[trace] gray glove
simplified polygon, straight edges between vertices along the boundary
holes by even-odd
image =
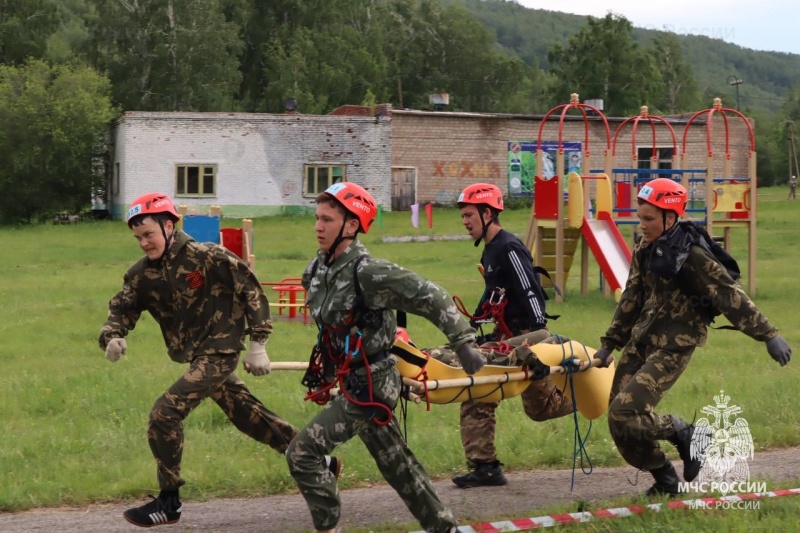
[[[479,372],[486,362],[484,357],[472,343],[464,343],[456,352],[458,358],[461,363],[462,367],[467,374],[471,375]]]
[[[127,345],[125,339],[121,338],[112,338],[107,344],[105,352],[105,356],[108,360],[112,362],[116,362],[120,359],[122,355],[126,354],[127,349]]]
[[[784,339],[779,335],[766,342],[768,352],[772,358],[782,366],[784,366],[791,360],[792,349]]]
[[[614,362],[614,358],[610,351],[603,347],[600,347],[595,353],[592,357],[595,359],[598,359],[602,362],[596,367],[601,368],[607,368],[610,364]]]

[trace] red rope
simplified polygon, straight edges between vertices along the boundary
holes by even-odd
[[[428,395],[428,375],[426,370],[423,367],[417,375],[416,375],[414,379],[421,382],[424,387],[424,395],[426,403],[426,410],[430,412],[430,408],[431,404]]]
[[[352,353],[354,354],[361,351],[362,357],[366,371],[368,394],[369,399],[365,402],[361,402],[354,397],[350,395],[344,386],[344,378],[350,374],[350,362],[353,357],[347,357],[344,364],[337,373],[337,380],[340,384],[340,391],[348,401],[356,405],[367,408],[373,408],[382,410],[387,414],[385,419],[374,418],[375,425],[386,426],[391,422],[394,416],[392,410],[387,406],[374,400],[373,387],[373,379],[370,366],[366,354],[362,351],[362,338],[357,334],[356,347]]]
[[[490,307],[489,311],[494,319],[501,339],[507,339],[513,337],[513,334],[508,327],[504,318],[505,310],[508,301],[503,298],[497,303],[484,302],[484,307],[488,304]]]
[[[480,315],[473,315],[467,310],[465,305],[459,296],[454,295],[453,299],[459,312],[466,317],[471,320],[482,320],[490,317],[488,312],[484,314]]]
[[[376,424],[381,426],[388,425],[394,416],[392,411],[388,406],[374,400],[373,377],[367,356],[363,349],[362,337],[358,334],[349,334],[351,340],[355,339],[353,348],[349,353],[345,349],[337,357],[329,350],[332,345],[331,333],[339,333],[346,332],[348,328],[336,328],[324,327],[320,334],[319,345],[328,347],[328,354],[319,353],[319,357],[314,359],[311,363],[311,371],[322,380],[324,378],[322,361],[322,357],[328,357],[336,368],[336,379],[323,387],[315,390],[310,389],[304,399],[313,401],[319,405],[325,405],[331,398],[331,390],[338,385],[341,394],[350,402],[361,407],[379,409],[386,413],[386,419],[374,418]],[[354,356],[360,352],[366,371],[366,376],[368,400],[363,402],[355,398],[346,390],[345,381],[351,372],[350,364]]]
[[[492,291],[488,299],[483,302],[481,306],[481,313],[477,315],[473,315],[469,313],[460,297],[454,295],[453,298],[457,308],[463,315],[472,320],[477,321],[485,320],[489,318],[493,319],[501,339],[513,338],[513,334],[507,325],[504,318],[507,301],[505,298],[505,290],[501,289],[497,289]]]

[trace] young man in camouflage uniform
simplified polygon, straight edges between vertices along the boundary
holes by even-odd
[[[145,255],[126,272],[121,291],[109,301],[108,318],[101,330],[99,343],[109,361],[116,362],[128,349],[124,338],[136,325],[142,312],[147,311],[159,324],[171,359],[179,363],[189,363],[189,368],[155,403],[149,416],[148,441],[157,463],[157,476],[161,491],[158,497],[145,505],[125,511],[124,518],[130,523],[144,527],[175,523],[180,519],[182,508],[178,490],[184,483],[180,475],[184,436],[183,421],[205,398],[212,398],[240,431],[283,454],[296,434],[296,429],[264,406],[234,373],[248,325],[250,329],[249,349],[243,361],[246,370],[259,377],[270,373],[270,363],[266,350],[266,341],[272,330],[268,301],[256,276],[242,260],[221,246],[198,243],[174,227],[179,218],[171,199],[162,193],[150,193],[137,198],[128,210],[127,222]],[[340,463],[333,457],[329,467],[338,474]]]
[[[360,438],[376,462],[382,474],[427,532],[457,532],[454,516],[441,503],[426,472],[403,440],[399,425],[393,415],[401,390],[401,379],[389,351],[394,342],[397,328],[393,310],[405,311],[425,317],[447,335],[450,345],[469,374],[479,371],[484,363],[474,344],[474,331],[460,315],[448,293],[438,286],[412,272],[387,261],[371,257],[357,238],[358,233],[368,231],[377,214],[377,204],[368,192],[354,183],[342,182],[333,185],[317,198],[315,233],[320,250],[303,275],[309,310],[320,330],[307,377],[316,399],[336,384],[341,391],[293,440],[287,453],[289,469],[308,505],[317,532],[334,532],[340,517],[341,503],[336,482],[325,467],[323,456],[355,436]]]
[[[481,259],[486,290],[475,315],[485,314],[489,300],[496,302],[503,300],[502,323],[496,325],[493,340],[503,341],[513,337],[533,333],[530,342],[539,342],[551,335],[546,328],[545,307],[545,296],[534,270],[530,251],[516,236],[502,229],[498,216],[503,209],[503,197],[499,188],[491,184],[477,183],[465,188],[458,200],[462,221],[477,247],[482,240],[485,244]],[[461,404],[461,438],[470,471],[463,475],[453,477],[452,481],[461,488],[504,485],[508,482],[497,457],[494,442],[496,421],[495,412],[499,403],[468,401]],[[550,380],[534,380],[521,396],[525,413],[532,421],[544,421],[571,414],[574,410],[573,405]]]
[[[610,326],[601,340],[601,347],[594,356],[608,364],[614,349],[621,348],[622,354],[613,379],[608,416],[610,432],[621,455],[631,466],[651,472],[656,483],[646,491],[648,495],[678,494],[679,478],[672,464],[660,448],[658,440],[667,440],[675,445],[684,464],[683,477],[688,482],[696,478],[702,466],[704,446],[709,436],[695,433],[701,430],[675,416],[657,414],[655,408],[686,368],[696,347],[706,342],[708,318],[701,305],[710,302],[739,330],[758,341],[764,342],[771,357],[783,366],[790,361],[791,348],[705,245],[686,236],[702,234],[689,222],[679,222],[679,217],[685,213],[687,194],[683,186],[669,179],[659,178],[646,183],[639,192],[637,213],[642,237],[635,247],[627,283]],[[693,437],[696,445],[692,451]]]

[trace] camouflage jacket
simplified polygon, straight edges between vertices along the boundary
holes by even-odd
[[[307,267],[302,278],[302,284],[306,288],[309,311],[320,328],[326,326],[346,332],[346,321],[353,309],[356,296],[354,285],[354,266],[358,256],[367,256],[358,265],[358,280],[366,309],[376,310],[380,318],[374,327],[367,326],[362,331],[362,341],[367,356],[389,350],[394,342],[396,334],[396,319],[393,310],[406,311],[426,318],[446,335],[452,349],[456,350],[465,343],[475,341],[475,331],[457,310],[451,296],[442,288],[411,271],[383,259],[372,258],[365,247],[357,239],[329,266],[325,266],[325,254],[321,252]],[[344,351],[344,332],[332,336],[334,346],[329,347],[338,355]]]
[[[197,242],[181,231],[176,231],[173,242],[164,258],[155,263],[144,256],[126,272],[121,290],[109,302],[108,318],[101,330],[99,344],[103,350],[112,338],[126,336],[135,326],[142,312],[147,310],[160,326],[170,358],[177,362],[189,362],[199,355],[220,354],[237,354],[246,347],[244,341],[246,322],[251,328],[250,339],[264,343],[272,330],[268,301],[260,283],[245,263],[231,252],[218,245]]]
[[[610,326],[601,340],[602,346],[610,350],[624,347],[629,342],[668,349],[672,348],[704,345],[707,337],[707,326],[695,307],[695,303],[702,300],[712,302],[730,322],[737,329],[758,341],[766,341],[779,334],[743,290],[728,274],[712,255],[699,246],[693,245],[679,274],[668,280],[647,269],[651,246],[642,240],[635,246],[628,279]]]

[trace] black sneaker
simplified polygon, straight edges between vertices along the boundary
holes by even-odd
[[[334,456],[327,456],[328,467],[329,471],[333,474],[336,479],[338,479],[341,473],[342,467],[342,461],[338,458]]]
[[[461,476],[456,476],[452,478],[453,483],[462,488],[469,488],[481,486],[501,486],[507,484],[507,480],[502,471],[501,463],[498,461],[487,463],[475,463],[469,462],[470,472]]]
[[[122,516],[130,523],[142,527],[152,527],[177,523],[180,518],[182,510],[182,504],[175,498],[167,500],[150,496],[153,500],[142,506],[126,510]]]

